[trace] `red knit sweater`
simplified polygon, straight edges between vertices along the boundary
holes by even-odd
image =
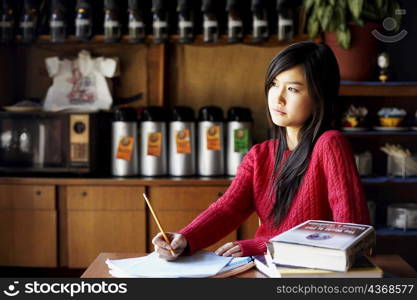
[[[186,238],[189,246],[188,253],[192,253],[216,242],[237,228],[255,211],[260,219],[261,224],[256,233],[255,238],[237,241],[241,247],[243,256],[264,254],[266,247],[265,243],[274,236],[310,219],[369,224],[369,215],[360,180],[353,158],[351,147],[343,134],[335,130],[329,130],[322,134],[314,147],[308,167],[286,217],[277,228],[268,217],[274,203],[268,196],[274,165],[274,143],[272,139],[253,146],[244,158],[238,169],[237,175],[223,196],[211,205],[188,225],[180,231]],[[287,150],[284,154],[284,159],[288,158],[292,151]]]

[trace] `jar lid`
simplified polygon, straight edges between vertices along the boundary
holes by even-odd
[[[104,3],[104,9],[107,10],[114,10],[118,9],[118,5],[117,7],[116,2],[115,0],[105,0]]]
[[[174,107],[171,112],[171,121],[194,122],[195,120],[194,110],[190,107],[182,106],[176,106],[178,107]]]
[[[203,0],[202,2],[202,6],[201,8],[202,12],[214,12],[216,10],[214,1],[212,0]]]
[[[236,0],[227,0],[226,7],[226,11],[228,12],[232,10],[237,10],[239,8],[238,3],[238,1]]]
[[[64,0],[53,0],[51,4],[51,10],[58,10],[65,11],[66,9],[64,2],[63,4]]]
[[[252,0],[251,5],[251,9],[253,12],[257,12],[262,10],[266,8],[266,5],[265,0]]]
[[[251,111],[249,108],[241,107],[231,107],[228,111],[228,121],[248,122],[252,122],[253,120],[252,116]]]
[[[165,10],[166,8],[166,4],[164,0],[152,0],[152,12],[156,12]]]
[[[36,8],[38,3],[34,0],[25,0],[24,3],[24,9],[27,10]]]
[[[133,122],[137,121],[137,118],[135,109],[130,107],[122,107],[124,108],[119,108],[114,110],[113,115],[113,121],[116,122]]]
[[[199,121],[205,121],[220,122],[224,122],[223,111],[220,107],[214,106],[204,106],[206,107],[202,107],[199,111]]]
[[[139,4],[138,0],[129,0],[128,3],[128,8],[132,10],[138,10],[139,8]]]
[[[177,7],[177,12],[181,12],[191,10],[192,8],[191,0],[178,0]]]
[[[165,108],[158,106],[149,106],[144,109],[141,117],[141,121],[147,121],[162,122],[166,122],[168,118],[167,115]]]
[[[90,2],[87,0],[77,0],[77,3],[76,8],[79,9],[83,8],[84,9],[89,9],[91,6]]]

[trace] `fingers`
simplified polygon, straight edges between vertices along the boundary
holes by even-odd
[[[220,256],[234,256],[232,257],[242,256],[242,251],[241,253],[240,245],[233,242],[228,242],[230,243],[227,243],[216,250],[215,253]]]
[[[240,245],[237,245],[233,247],[228,250],[224,253],[223,252],[223,256],[227,256],[225,257],[231,256],[235,257],[242,256],[242,253],[240,249]]]
[[[175,234],[171,242],[171,246],[173,250],[181,249],[186,247],[186,241],[184,237],[180,234]]]
[[[172,261],[177,259],[179,255],[178,253],[174,253],[174,255],[169,251],[163,248],[161,248],[157,246],[155,246],[155,251],[157,254],[159,258],[169,261]]]
[[[159,257],[168,261],[172,261],[178,258],[183,252],[187,245],[187,241],[183,235],[175,233],[166,233],[167,238],[171,241],[169,245],[166,241],[161,233],[159,233],[153,238],[152,242],[154,246],[155,251]],[[173,251],[174,253],[170,252]]]
[[[153,238],[152,242],[154,246],[158,246],[160,248],[167,249],[165,250],[169,250],[171,249],[171,245],[168,244],[165,240],[162,234],[163,233],[159,233]],[[168,234],[167,232],[166,234],[169,239],[170,235],[169,232]]]

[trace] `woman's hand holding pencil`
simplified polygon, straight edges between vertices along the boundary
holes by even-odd
[[[167,243],[162,233],[160,232],[153,238],[152,242],[154,246],[155,251],[159,257],[168,261],[172,261],[177,259],[184,251],[187,246],[187,240],[182,234],[169,232],[165,232],[166,237],[171,241],[170,244]]]
[[[166,233],[163,229],[153,208],[146,194],[143,192],[143,197],[160,231],[153,239],[152,242],[154,245],[155,251],[159,256],[159,257],[169,261],[175,260],[183,252],[187,245],[187,241],[185,237],[178,233]]]

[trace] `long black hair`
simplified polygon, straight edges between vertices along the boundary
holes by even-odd
[[[279,225],[287,214],[292,201],[301,183],[309,163],[314,145],[321,134],[332,127],[332,117],[334,113],[334,105],[338,98],[340,79],[339,68],[335,57],[332,51],[327,45],[310,42],[300,42],[291,45],[275,56],[268,67],[265,80],[265,92],[266,98],[276,76],[282,72],[297,66],[303,66],[309,94],[314,103],[313,113],[300,130],[298,134],[299,143],[291,153],[282,165],[281,160],[287,147],[286,128],[279,126],[273,125],[269,112],[267,114],[270,122],[273,126],[272,133],[275,140],[275,154],[274,175],[272,179],[272,187],[270,195],[275,201],[270,215],[275,225]]]

